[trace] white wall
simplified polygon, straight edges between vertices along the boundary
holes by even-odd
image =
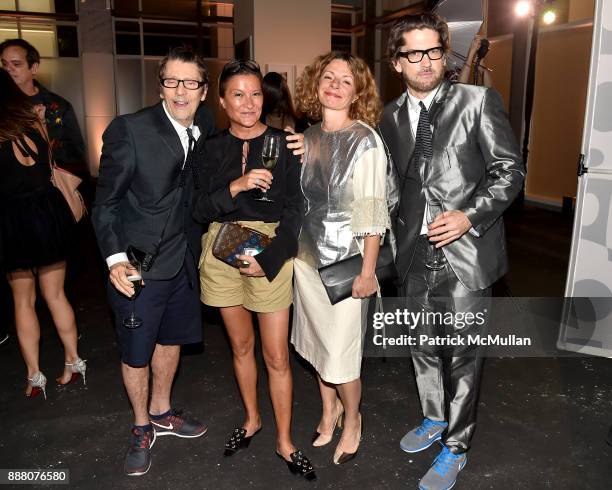
[[[36,78],[48,89],[67,99],[73,106],[82,133],[85,138],[84,102],[82,72],[82,64],[80,58],[53,58],[53,59],[42,59]]]
[[[234,42],[237,43],[244,40],[254,33],[254,0],[235,0],[233,13],[234,15]]]
[[[594,15],[595,0],[570,0],[569,11],[569,17],[568,22],[573,22],[588,19],[592,19]]]
[[[316,56],[329,52],[331,48],[331,0],[236,0],[234,8],[234,33],[235,41],[240,42],[252,34],[254,43],[254,58],[260,65],[264,73],[268,71],[268,65],[277,71],[288,72],[288,79],[291,87],[294,78],[304,66],[311,63]]]
[[[114,118],[116,114],[116,102],[115,87],[113,81],[114,66],[113,55],[106,53],[82,53],[85,107],[85,121],[88,146],[88,154],[91,174],[97,177],[102,144],[102,133]]]
[[[256,0],[254,14],[254,31],[255,59],[263,66],[268,63],[293,64],[308,64],[317,56],[331,50],[331,0]]]

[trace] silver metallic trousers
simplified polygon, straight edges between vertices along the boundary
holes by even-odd
[[[476,426],[476,413],[484,355],[483,348],[471,346],[447,347],[421,345],[412,347],[413,362],[423,416],[432,420],[448,422],[448,427],[442,437],[442,441],[455,455],[467,451]],[[401,290],[410,308],[441,313],[476,312],[490,311],[491,288],[474,291],[468,290],[461,284],[448,262],[442,270],[432,271],[425,267],[428,244],[427,236],[419,237],[412,265]],[[420,325],[415,329],[415,335],[426,334],[431,337],[486,335],[486,323],[468,326],[454,324],[442,326]]]

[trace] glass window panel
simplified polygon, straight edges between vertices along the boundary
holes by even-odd
[[[113,16],[118,17],[139,17],[139,4],[138,0],[115,0],[113,7]]]
[[[38,12],[53,13],[54,9],[53,0],[19,0],[19,10],[29,12]]]
[[[159,60],[146,59],[145,62],[145,91],[144,89],[145,97],[145,106],[153,105],[160,101],[159,92]]]
[[[331,44],[332,50],[351,52],[351,35],[346,36],[336,35],[332,36]]]
[[[339,29],[350,28],[352,25],[352,17],[351,13],[339,12],[332,12],[331,19],[331,24],[332,30],[337,28]]]
[[[208,72],[210,81],[209,85],[208,94],[203,104],[208,107],[213,113],[215,120],[215,124],[217,128],[224,128],[228,127],[228,119],[225,112],[218,102],[218,80],[225,63],[224,61],[210,60],[206,60],[205,64]]]
[[[4,10],[13,11],[16,9],[15,2],[14,0],[0,0],[0,10]]]
[[[365,43],[365,36],[362,34],[356,36],[356,41],[357,47],[356,45],[357,56],[359,56],[363,58],[366,50]]]
[[[63,57],[79,57],[77,26],[67,25],[59,25],[56,27],[57,35],[57,44],[58,56]]]
[[[138,22],[115,21],[115,33],[116,53],[119,54],[140,55],[141,51],[140,42],[140,28]]]
[[[54,26],[50,24],[21,23],[21,37],[26,40],[36,48],[39,52],[41,57],[57,57],[57,38]]]
[[[200,52],[203,57],[208,58],[216,58],[219,56],[217,55],[218,51],[217,46],[213,44],[210,38],[202,38],[202,44]]]
[[[135,112],[142,108],[141,63],[141,59],[116,59],[116,66],[117,70],[116,75],[117,105],[118,115],[126,114]]]
[[[75,0],[55,0],[55,13],[76,14],[75,7]]]
[[[140,35],[122,34],[116,34],[116,54],[133,55],[139,55],[141,51],[140,50]]]
[[[180,25],[164,23],[143,23],[144,43],[144,54],[148,56],[165,56],[171,47],[186,45],[197,48],[198,44],[197,33],[197,25]]]
[[[115,21],[115,32],[120,32],[124,33],[126,32],[139,34],[139,23],[131,21]]]
[[[214,41],[216,46],[216,55],[213,57],[224,59],[230,59],[234,57],[233,33],[233,29],[230,27],[218,27],[212,32],[216,32],[216,41]]]
[[[233,5],[229,4],[208,5],[203,3],[202,5],[201,12],[202,15],[207,22],[211,18],[216,18],[219,20],[228,20],[233,19]]]
[[[0,42],[1,42],[7,39],[11,39],[18,38],[18,34],[16,21],[8,21],[2,20],[0,23]]]
[[[172,19],[195,19],[197,10],[196,11],[197,0],[174,0],[170,2],[166,0],[142,0],[142,13],[143,17],[148,16],[160,17]]]

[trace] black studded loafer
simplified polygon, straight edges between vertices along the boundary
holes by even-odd
[[[232,432],[228,438],[225,444],[224,456],[232,456],[242,449],[247,449],[252,439],[261,429],[259,429],[254,433],[250,436],[246,436],[247,432],[245,428],[237,427]]]
[[[287,461],[281,454],[277,453],[278,457],[282,459],[287,465],[292,474],[302,477],[309,481],[312,481],[317,479],[315,471],[311,463],[301,450],[298,450],[291,454],[290,455],[291,461]]]

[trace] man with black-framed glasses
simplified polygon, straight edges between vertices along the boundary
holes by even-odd
[[[399,209],[394,228],[398,248],[396,260],[400,281],[400,293],[410,300],[409,304],[427,311],[438,311],[439,304],[472,305],[472,314],[478,313],[475,308],[488,305],[492,284],[507,271],[507,262],[502,214],[514,199],[522,186],[525,170],[517,143],[504,110],[500,96],[492,89],[452,83],[444,79],[446,53],[450,50],[448,27],[437,15],[427,13],[403,17],[390,29],[388,51],[392,67],[402,77],[407,89],[400,97],[386,106],[379,126],[399,176],[400,194]],[[476,423],[476,411],[483,360],[482,353],[459,348],[442,349],[416,345],[411,350],[423,417],[421,425],[407,432],[400,441],[401,448],[408,453],[420,452],[440,440],[442,449],[429,470],[420,481],[419,488],[430,490],[451,489],[465,464]],[[458,324],[430,329],[428,324],[417,326],[417,339],[422,332],[434,342],[441,331],[454,338],[483,332],[486,324],[470,329]],[[443,211],[434,214],[435,207]]]
[[[159,82],[161,103],[132,114],[117,117],[104,132],[99,176],[92,218],[99,246],[109,268],[108,298],[115,317],[117,340],[121,356],[123,381],[134,412],[131,438],[124,464],[125,474],[133,476],[146,474],[151,464],[151,448],[159,435],[172,435],[184,438],[197,438],[207,431],[206,425],[182,414],[171,405],[170,392],[180,356],[180,345],[201,342],[202,331],[197,264],[200,252],[201,227],[191,217],[191,202],[194,190],[199,184],[196,161],[206,137],[215,130],[210,112],[196,113],[207,92],[208,76],[203,59],[189,48],[173,48],[160,63]],[[142,261],[144,286],[137,298],[133,298],[135,289],[127,277],[131,274],[129,259]],[[132,300],[142,324],[139,328],[125,328],[123,321],[131,312]],[[151,376],[151,389],[149,402],[149,376]]]

